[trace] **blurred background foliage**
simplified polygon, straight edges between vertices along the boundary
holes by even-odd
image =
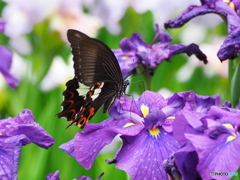
[[[44,179],[47,174],[60,170],[60,179],[72,179],[84,175],[89,176],[95,179],[103,172],[106,174],[101,179],[128,179],[127,175],[123,171],[115,169],[114,165],[109,165],[105,163],[105,159],[113,158],[117,148],[121,145],[117,142],[115,147],[110,147],[98,156],[91,170],[88,171],[83,168],[71,157],[58,148],[58,146],[70,140],[74,137],[75,133],[81,131],[78,127],[72,126],[66,129],[69,123],[63,119],[59,119],[54,115],[61,111],[62,93],[65,88],[64,84],[71,76],[60,79],[62,83],[48,90],[43,90],[40,85],[52,67],[51,66],[56,57],[61,57],[66,65],[70,66],[68,61],[71,56],[71,50],[69,44],[61,36],[60,32],[50,28],[50,18],[48,17],[43,20],[33,25],[32,30],[24,35],[33,50],[29,53],[20,53],[11,46],[9,42],[11,37],[0,33],[0,44],[5,46],[12,50],[14,57],[13,61],[15,61],[15,57],[21,57],[28,66],[24,71],[24,75],[20,77],[15,76],[20,80],[20,84],[13,90],[8,87],[2,78],[0,90],[0,112],[2,120],[10,116],[15,116],[24,109],[31,109],[38,123],[54,138],[56,143],[48,150],[40,148],[34,144],[23,147],[19,167],[19,180],[28,179]],[[194,57],[190,58],[182,54],[174,57],[168,62],[163,62],[156,70],[152,78],[150,90],[161,93],[166,96],[176,92],[192,90],[201,95],[211,95],[220,94],[223,100],[229,100],[229,84],[226,76],[222,75],[223,69],[228,67],[222,67],[218,72],[213,70],[215,62],[223,66],[227,65],[222,63],[214,57],[207,57],[211,63],[204,66]],[[151,10],[139,14],[135,9],[129,6],[122,17],[119,22],[121,30],[118,34],[111,33],[104,25],[96,30],[97,34],[96,38],[102,41],[113,49],[118,49],[120,40],[125,37],[130,37],[135,32],[140,33],[145,41],[150,44],[155,34],[154,27],[156,21]],[[212,36],[219,37],[226,35],[226,28],[224,24],[220,23],[216,26],[206,28],[205,33],[201,43],[211,45],[213,39]],[[141,72],[131,77],[131,83],[128,94],[140,94],[145,90],[141,78]],[[182,44],[181,34],[188,26],[182,27],[184,28],[168,30],[173,39],[173,44]],[[99,122],[107,118],[108,114],[103,114],[101,109],[91,121],[94,122]],[[55,83],[56,79],[61,78],[60,74],[66,71],[64,68],[59,68],[55,78],[48,81]],[[0,16],[6,4],[0,0]],[[92,13],[85,6],[84,9],[85,13]],[[208,65],[207,71],[213,71],[210,76],[205,70]],[[175,18],[177,13],[168,18]],[[196,43],[194,37],[191,43]],[[183,68],[191,61],[189,65],[185,69]],[[188,71],[192,73],[187,78]],[[17,68],[22,69],[21,64]],[[195,33],[196,39],[199,34]],[[22,47],[22,44],[17,45]]]

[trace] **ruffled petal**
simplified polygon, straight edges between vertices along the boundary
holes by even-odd
[[[217,54],[217,55],[221,61],[223,61],[229,59],[235,59],[240,51],[240,28],[239,28],[235,30],[230,34],[228,36],[224,41],[219,50]]]
[[[59,147],[61,149],[65,152],[76,159],[80,165],[81,164],[85,169],[90,169],[96,157],[102,148],[109,144],[117,134],[113,131],[109,130],[105,125],[105,123],[94,124],[92,123],[87,123],[83,132],[80,132],[75,135],[74,139],[64,144]]]
[[[170,20],[168,21],[164,24],[165,28],[179,28],[181,27],[189,21],[195,17],[206,14],[211,13],[219,14],[220,15],[225,17],[228,15],[223,11],[210,8],[209,4],[205,3],[207,4],[205,4],[201,6],[191,6],[189,7],[184,11],[176,18],[174,20]]]
[[[226,140],[227,136],[223,134],[216,139],[212,139],[205,136],[196,135],[190,134],[186,134],[187,139],[189,139],[192,143],[196,150],[199,158],[199,163],[197,167],[197,169],[203,179],[211,179],[210,172],[233,172],[237,171],[237,170],[240,165],[240,157],[238,154],[240,147],[240,138],[238,137],[230,142],[226,142]],[[218,176],[218,179],[222,179],[223,180],[227,178],[224,176]]]
[[[48,148],[54,144],[54,139],[37,123],[36,123],[31,111],[27,109],[20,113],[19,113],[17,117],[10,117],[6,119],[0,121],[0,134],[3,136],[11,136],[24,135],[30,140],[28,141],[23,145],[25,145],[31,142],[34,143],[43,148]]]
[[[163,168],[162,164],[163,160],[167,158],[170,154],[177,150],[179,146],[171,134],[166,133],[163,129],[160,129],[160,134],[156,137],[151,135],[148,131],[144,130],[136,136],[121,136],[123,141],[123,145],[113,160],[108,160],[107,163],[116,163],[116,168],[121,169],[127,172],[131,177],[133,179],[139,180],[144,179],[166,179],[167,175]]]

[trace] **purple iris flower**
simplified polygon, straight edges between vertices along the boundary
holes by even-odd
[[[112,50],[116,57],[120,66],[122,74],[124,79],[128,77],[129,75],[134,74],[137,67],[140,62],[140,59],[134,54],[138,51],[137,50],[134,44],[132,44],[130,40],[131,39],[135,38],[133,37],[140,35],[136,33],[134,33],[131,38],[129,39],[125,38],[124,39],[120,41],[120,45],[121,49],[116,49]]]
[[[46,176],[46,180],[60,180],[59,176],[60,172],[58,171],[54,172],[56,173],[51,173]],[[92,180],[92,178],[86,176],[82,176],[80,177],[79,177],[73,180]],[[103,173],[95,180],[100,180],[103,175],[105,174]]]
[[[240,113],[238,109],[234,111],[229,108],[223,107],[223,108],[216,106],[211,106],[208,111],[203,113],[194,111],[186,110],[180,111],[177,115],[174,123],[178,124],[173,126],[174,136],[178,139],[183,146],[179,151],[174,154],[175,162],[178,168],[184,179],[190,179],[195,175],[199,175],[203,179],[210,179],[215,178],[210,176],[210,172],[236,172],[240,165],[240,156],[239,158],[238,153],[240,146],[240,139],[239,135],[240,125]],[[217,179],[226,179],[226,176],[218,176]],[[181,121],[182,123],[182,127],[177,127]],[[183,161],[183,157],[185,157],[186,161]],[[180,137],[185,137],[185,139]],[[197,167],[193,169],[193,167]]]
[[[6,22],[1,19],[0,20],[0,32],[4,32],[5,28],[5,26]]]
[[[206,114],[212,106],[219,106],[221,101],[220,97],[218,96],[204,96],[196,94],[192,91],[179,93],[178,94],[185,98],[186,103],[184,109],[183,109],[179,112],[178,112],[172,125],[174,130],[173,129],[173,134],[175,138],[181,145],[185,144],[187,140],[184,134],[189,132],[194,133],[198,133],[198,131],[203,132],[203,125],[201,121],[198,119],[200,119],[206,115]]]
[[[31,111],[26,109],[15,117],[10,117],[6,119],[0,120],[0,153],[1,157],[0,166],[0,179],[13,179],[13,180],[17,179],[17,172],[19,159],[21,151],[21,147],[30,143],[34,143],[39,146],[46,149],[50,147],[50,146],[54,144],[54,140],[40,125],[36,123]]]
[[[240,15],[239,11],[240,5],[239,0],[231,0],[227,1],[219,0],[200,0],[201,2],[201,6],[191,6],[179,15],[176,19],[172,20],[169,21],[165,23],[165,28],[177,28],[182,27],[182,26],[193,18],[202,15],[210,13],[218,14],[219,15],[227,22],[228,26],[228,36],[225,40],[217,54],[220,60],[223,61],[227,59],[233,59],[237,57],[237,53],[239,53],[240,51],[239,47],[240,43],[240,37],[239,39],[240,31]]]
[[[161,64],[164,60],[168,60],[175,56],[176,54],[185,53],[189,56],[195,54],[199,60],[203,61],[206,65],[207,61],[207,58],[205,54],[201,52],[197,44],[183,45],[177,44],[171,45],[172,39],[167,32],[160,32],[159,26],[157,24],[155,27],[156,34],[151,44],[149,45],[143,40],[140,34],[134,33],[131,38],[127,39],[127,38],[122,39],[120,43],[120,48],[122,49],[112,50],[117,58],[121,68],[124,78],[131,74],[133,70],[137,68],[139,64],[143,64],[147,69],[149,74],[153,76],[153,71],[157,65]]]
[[[132,113],[133,116],[131,120],[117,120],[110,118],[102,122],[97,124],[89,123],[86,124],[83,132],[80,132],[75,135],[74,139],[60,146],[61,149],[73,157],[86,169],[90,169],[96,157],[102,148],[109,144],[114,138],[118,133],[123,133],[132,136],[138,134],[142,130],[143,126],[141,117],[138,117],[136,114]],[[127,125],[130,123],[131,126]]]
[[[83,132],[77,133],[74,139],[60,146],[61,149],[73,157],[82,165],[87,169],[90,169],[97,155],[103,147],[110,143],[117,134],[120,134],[123,141],[123,145],[119,150],[114,159],[107,160],[107,163],[116,163],[116,167],[125,171],[130,175],[132,179],[166,179],[167,175],[164,170],[162,164],[163,160],[165,159],[179,148],[179,143],[174,138],[172,132],[172,125],[173,119],[172,117],[175,113],[183,108],[186,102],[182,95],[174,94],[170,99],[165,99],[160,95],[154,92],[146,91],[140,97],[137,101],[133,101],[125,97],[123,97],[115,102],[114,106],[110,110],[111,118],[97,124],[87,123]],[[190,92],[183,95],[188,95]]]
[[[9,71],[12,63],[12,55],[11,51],[6,48],[5,47],[0,45],[0,72],[2,73],[6,80],[8,84],[11,88],[15,88],[19,83],[19,81],[14,77],[13,77]],[[6,22],[0,19],[0,32],[4,32],[5,23]]]
[[[186,104],[184,108],[176,114],[175,119],[173,123],[173,134],[176,140],[182,145],[181,149],[180,149],[171,156],[170,160],[165,160],[164,166],[166,171],[168,172],[170,176],[174,177],[179,176],[178,171],[182,175],[183,179],[188,180],[197,179],[201,179],[196,167],[197,167],[199,161],[197,153],[194,146],[192,144],[185,136],[186,133],[198,135],[203,135],[205,128],[201,119],[205,117],[213,105],[214,106],[219,106],[221,101],[220,96],[203,96],[195,94],[193,91],[190,91],[188,95],[186,92],[178,93],[179,95],[183,96],[186,101]],[[229,106],[223,105],[227,107]]]
[[[3,46],[0,46],[0,71],[5,78],[7,83],[11,88],[15,88],[19,83],[19,82],[10,72],[9,73],[10,69],[12,62],[12,52]]]

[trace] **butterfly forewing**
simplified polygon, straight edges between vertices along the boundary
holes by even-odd
[[[72,49],[75,73],[75,77],[71,80],[66,83],[67,89],[63,92],[64,100],[61,105],[64,109],[56,116],[60,117],[64,117],[73,124],[83,127],[94,115],[103,104],[104,106],[104,112],[108,111],[115,99],[120,97],[125,90],[125,89],[128,84],[127,80],[124,82],[119,65],[116,58],[113,53],[106,45],[99,41],[95,39],[91,38],[84,34],[78,31],[74,30],[68,30],[67,35]],[[89,87],[89,91],[85,94],[79,94],[80,83],[85,85]]]
[[[84,34],[78,31],[74,30],[68,30],[67,36],[72,48],[73,57],[74,63],[75,75],[79,81],[85,85],[92,86],[98,82],[109,81],[116,82],[122,86],[123,80],[120,68],[116,58],[113,53],[106,45],[99,41],[95,39],[91,38]]]

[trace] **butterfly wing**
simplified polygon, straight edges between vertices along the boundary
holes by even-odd
[[[94,86],[97,82],[111,81],[122,85],[123,80],[120,68],[116,58],[111,49],[101,42],[99,40],[91,38],[84,34],[78,31],[69,29],[67,33],[68,39],[70,43],[72,48],[73,60],[74,62],[75,76],[78,80],[80,82],[87,86]]]
[[[71,123],[80,126],[78,127],[82,127],[86,124],[85,123],[89,121],[103,104],[106,100],[111,101],[115,100],[115,92],[112,91],[107,89],[103,91],[100,93],[94,94],[94,91],[100,87],[99,85],[92,88],[85,96],[83,95],[79,95],[78,91],[79,87],[79,84],[76,78],[72,78],[74,79],[68,81],[66,84],[67,89],[63,92],[64,100],[61,105],[64,109],[59,113],[57,115],[59,118],[64,116],[67,120],[73,122]]]
[[[63,92],[64,100],[61,106],[63,106],[63,110],[56,116],[60,117],[64,117],[73,124],[83,127],[94,115],[101,106],[104,105],[104,113],[110,108],[116,97],[119,97],[119,92],[123,92],[122,91],[124,84],[120,68],[116,58],[113,53],[106,45],[99,41],[95,39],[91,38],[84,34],[78,31],[74,30],[68,30],[67,36],[72,48],[73,57],[75,74],[75,78],[71,80],[66,83],[67,89]],[[79,82],[89,87],[89,92],[85,95],[81,95],[77,92],[80,87]]]

